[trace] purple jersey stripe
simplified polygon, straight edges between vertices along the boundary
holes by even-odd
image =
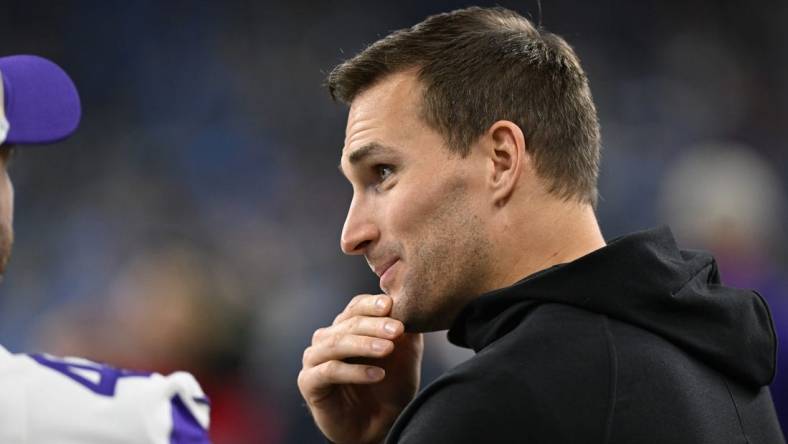
[[[210,444],[210,440],[206,430],[202,428],[191,412],[178,395],[176,395],[171,399],[172,421],[173,426],[170,438],[170,444]]]

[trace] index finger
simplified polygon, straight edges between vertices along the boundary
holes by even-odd
[[[360,295],[353,298],[344,311],[339,314],[335,319],[333,323],[334,325],[354,316],[387,316],[391,310],[392,300],[390,296],[382,294],[376,295]]]

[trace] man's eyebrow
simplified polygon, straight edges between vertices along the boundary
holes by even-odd
[[[372,155],[379,154],[393,153],[395,150],[394,148],[377,142],[371,142],[355,150],[348,156],[348,162],[352,165],[358,164],[366,158]],[[344,174],[341,162],[338,166],[339,170]]]

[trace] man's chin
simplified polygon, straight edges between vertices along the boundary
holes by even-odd
[[[410,333],[423,333],[441,330],[448,328],[437,325],[435,317],[428,315],[425,311],[407,307],[402,304],[402,300],[398,300],[393,297],[394,303],[390,317],[401,321],[404,325],[405,332]]]
[[[405,330],[409,332],[409,322],[411,321],[412,315],[409,311],[406,303],[400,292],[396,291],[386,292],[386,294],[392,298],[393,305],[389,316],[394,319],[401,321],[405,326]]]
[[[430,310],[425,306],[415,306],[411,304],[406,304],[404,299],[392,296],[394,304],[390,316],[391,317],[400,321],[404,324],[405,332],[412,333],[425,333],[446,330],[450,328],[457,313],[451,310],[442,310],[438,307],[434,307]]]

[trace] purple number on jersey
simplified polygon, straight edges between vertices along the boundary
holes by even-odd
[[[55,358],[41,354],[30,354],[29,356],[40,364],[59,372],[84,386],[97,394],[110,397],[114,395],[117,382],[120,377],[148,377],[152,372],[132,371],[115,368],[107,365],[96,363],[77,363]],[[97,381],[94,381],[84,376],[84,372],[94,372],[97,376]]]

